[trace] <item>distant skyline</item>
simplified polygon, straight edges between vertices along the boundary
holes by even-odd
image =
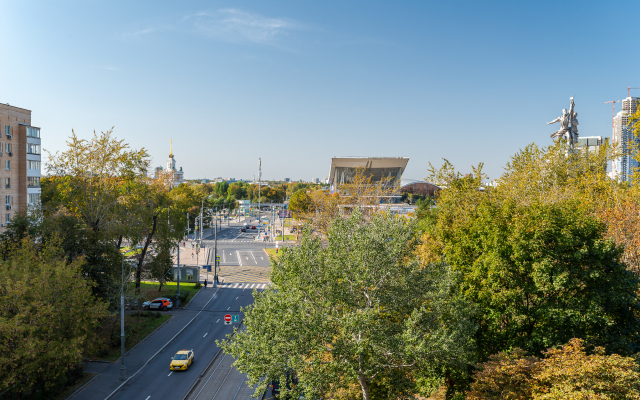
[[[627,86],[640,87],[635,23],[640,7],[638,1],[606,2],[584,1],[490,2],[456,1],[445,2],[287,1],[61,1],[0,0],[0,102],[32,110],[32,125],[42,127],[42,148],[54,152],[62,149],[72,129],[82,138],[114,127],[114,134],[136,148],[145,147],[153,159],[152,167],[166,166],[171,138],[177,166],[184,169],[186,179],[225,177],[249,179],[258,174],[258,158],[262,158],[262,171],[264,180],[310,180],[328,175],[333,156],[371,156],[410,157],[404,178],[425,179],[429,162],[439,166],[445,157],[462,172],[470,172],[470,166],[483,162],[490,179],[497,179],[511,156],[531,142],[546,146],[557,127],[545,125],[569,106],[569,97],[575,96],[581,136],[611,136],[611,104],[602,103],[627,97]]]

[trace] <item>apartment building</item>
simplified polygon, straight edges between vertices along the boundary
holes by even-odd
[[[41,147],[40,128],[31,126],[31,110],[0,103],[0,232],[7,227],[15,213],[28,210],[29,205],[36,206],[40,204],[41,190],[40,186],[41,170]],[[2,208],[2,199],[5,203]]]
[[[640,161],[635,159],[632,149],[639,144],[633,132],[633,128],[634,122],[630,121],[630,116],[636,112],[638,103],[640,99],[639,97],[628,97],[622,101],[622,110],[615,115],[613,122],[613,132],[612,143],[619,145],[622,151],[622,155],[617,159],[612,161],[612,177],[621,181],[629,181],[635,172],[640,166]]]

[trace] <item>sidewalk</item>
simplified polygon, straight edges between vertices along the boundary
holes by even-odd
[[[211,250],[208,246],[203,249],[200,249],[199,253],[196,253],[196,246],[192,247],[191,241],[180,242],[180,265],[197,266],[201,266],[208,265],[209,259],[209,254]],[[177,253],[174,253],[173,258],[173,262],[177,264]]]

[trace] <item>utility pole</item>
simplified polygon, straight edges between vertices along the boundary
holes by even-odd
[[[120,380],[122,381],[126,380],[125,352],[125,340],[124,317],[124,310],[125,306],[124,293],[124,253],[122,254],[121,277],[122,280],[121,285],[121,361]]]
[[[204,227],[203,212],[203,208],[204,196],[202,199],[200,213],[200,223],[201,227],[200,234],[200,245],[198,251],[201,249],[202,249],[202,244]]]
[[[217,214],[216,212],[215,227],[215,231],[214,252],[214,286],[212,287],[217,287],[217,279],[218,281],[217,274],[218,267],[217,252]],[[212,208],[212,219],[213,217],[213,212],[214,210]]]
[[[261,158],[259,158],[259,169],[258,182],[259,196],[258,201],[259,205],[258,210],[258,233],[259,239],[261,236],[261,183],[260,185],[261,179]]]

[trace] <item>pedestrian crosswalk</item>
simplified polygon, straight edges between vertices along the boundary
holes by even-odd
[[[251,283],[222,283],[218,285],[221,288],[242,289],[265,289],[271,284],[269,283],[261,284]]]

